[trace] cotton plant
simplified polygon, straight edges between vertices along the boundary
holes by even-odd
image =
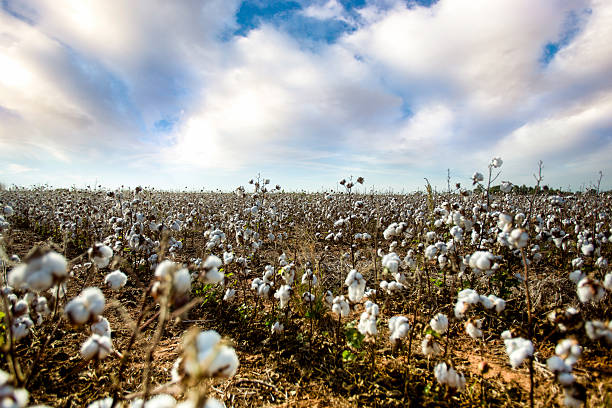
[[[575,365],[580,358],[582,353],[582,348],[575,339],[569,339],[560,340],[555,349],[555,355],[551,357],[547,360],[547,366],[555,375],[556,381],[560,384],[563,389],[564,394],[563,405],[570,407],[579,407],[586,403],[586,391],[585,387],[577,382],[572,372]]]
[[[394,316],[389,319],[388,323],[389,331],[390,335],[389,336],[390,341],[394,347],[397,347],[400,342],[407,336],[410,330],[410,325],[408,319],[404,316]]]

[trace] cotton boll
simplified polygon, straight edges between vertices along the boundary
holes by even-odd
[[[434,316],[435,317],[431,319],[430,324],[433,330],[440,334],[442,334],[446,332],[448,328],[448,320],[447,316],[441,313],[438,313],[438,314]]]
[[[388,325],[390,333],[390,339],[391,343],[396,344],[409,333],[410,326],[407,318],[403,316],[394,316],[389,319]]]
[[[31,317],[27,316],[22,316],[15,318],[11,327],[13,336],[16,342],[26,337],[30,333],[30,329],[34,324],[30,318]]]
[[[350,311],[349,303],[345,300],[344,296],[338,296],[333,299],[332,306],[332,312],[343,317],[349,316],[348,315]]]
[[[187,268],[181,268],[174,273],[173,280],[173,289],[175,293],[179,295],[183,295],[189,293],[191,289],[191,276]]]
[[[83,344],[80,351],[82,356],[84,360],[88,361],[92,359],[96,359],[100,360],[106,358],[112,351],[112,344],[110,338],[106,336],[101,336],[97,334],[92,334]]]
[[[94,323],[91,325],[91,329],[92,333],[97,334],[101,336],[111,337],[111,330],[109,321],[105,318],[100,316],[98,321]]]
[[[88,308],[88,304],[86,303],[85,299],[77,297],[68,302],[64,309],[64,314],[74,323],[78,325],[86,323],[90,317],[90,312]]]
[[[235,289],[229,288],[227,288],[223,298],[223,301],[229,301],[233,299],[234,298],[236,293]]]
[[[284,330],[284,325],[281,323],[277,321],[273,324],[273,325],[271,329],[272,334],[279,334],[283,332]]]
[[[397,274],[401,261],[399,257],[395,252],[392,252],[382,257],[382,267],[387,269],[391,274]]]
[[[365,290],[366,282],[362,275],[354,269],[349,272],[345,281],[345,284],[348,288],[348,294],[350,302],[357,302],[363,298]]]
[[[177,403],[174,397],[167,394],[160,394],[152,397],[145,403],[143,408],[175,408]]]
[[[550,370],[554,373],[558,373],[568,371],[570,368],[564,363],[563,359],[558,356],[551,356],[547,361],[547,365]]]
[[[598,281],[586,277],[579,281],[577,288],[577,294],[581,302],[584,303],[591,301],[597,301],[601,300],[605,296],[605,292],[604,288],[600,285]]]
[[[481,338],[483,335],[482,330],[480,330],[480,329],[482,325],[482,321],[480,320],[474,320],[470,319],[465,325],[465,329],[469,336],[473,338],[474,339]]]
[[[109,265],[110,261],[113,256],[113,250],[109,246],[99,243],[98,243],[88,250],[88,254],[90,258],[99,269],[105,268]]]
[[[608,291],[612,291],[612,273],[607,273],[605,276],[603,285]]]
[[[106,275],[104,282],[113,290],[117,290],[126,285],[127,279],[127,275],[120,271],[121,270],[116,270]]]
[[[441,354],[441,349],[439,343],[436,342],[434,338],[431,334],[427,334],[421,343],[421,349],[423,354],[428,357],[432,356],[436,356]]]
[[[105,304],[105,300],[104,296],[102,292],[99,288],[95,287],[90,287],[83,290],[79,296],[80,296],[86,300],[90,314],[93,316],[98,316],[103,312]]]
[[[534,347],[531,341],[518,337],[520,338],[506,338],[504,341],[506,348],[506,352],[509,358],[511,366],[514,368],[516,368],[521,365],[526,358],[533,356]]]
[[[528,233],[523,230],[519,228],[512,230],[508,239],[510,243],[511,244],[516,248],[523,248],[528,245],[527,244],[529,239]]]
[[[283,309],[288,305],[292,292],[293,291],[289,285],[282,285],[276,292],[274,295],[275,298],[279,299],[280,303],[280,308]]]
[[[573,282],[577,284],[584,278],[587,276],[580,270],[575,270],[569,274],[569,279]]]

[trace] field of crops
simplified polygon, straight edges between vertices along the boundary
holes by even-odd
[[[349,177],[327,193],[290,193],[259,177],[230,193],[160,191],[150,188],[107,190],[100,188],[77,189],[15,188],[0,190],[2,278],[2,362],[0,402],[1,407],[222,407],[273,406],[277,407],[528,406],[612,407],[612,274],[607,263],[612,253],[612,195],[594,189],[581,193],[552,193],[538,184],[526,195],[506,181],[488,194],[501,159],[493,159],[486,174],[474,173],[474,185],[407,195],[368,193],[367,179]]]

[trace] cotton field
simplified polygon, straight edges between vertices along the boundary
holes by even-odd
[[[608,261],[612,253],[612,195],[595,189],[580,193],[553,192],[541,185],[541,174],[532,190],[523,193],[510,182],[495,179],[504,160],[496,156],[484,172],[474,172],[473,184],[436,192],[428,183],[424,192],[402,195],[371,192],[363,177],[346,177],[323,193],[289,193],[272,181],[258,176],[229,193],[159,191],[153,188],[89,189],[12,188],[1,190],[2,324],[1,406],[6,407],[155,407],[340,406],[522,406],[610,406],[612,402],[612,275]]]

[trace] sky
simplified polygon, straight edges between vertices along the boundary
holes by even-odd
[[[101,186],[153,186],[166,189],[233,189],[259,174],[289,191],[333,189],[341,178],[364,176],[367,189],[406,191],[423,189],[425,176],[439,189],[446,189],[448,170],[453,182],[468,186],[475,170],[486,174],[491,157],[504,159],[499,180],[533,186],[538,160],[543,160],[544,183],[554,187],[577,189],[593,185],[603,170],[602,188],[612,189],[612,2],[608,0],[312,0],[176,0],[0,0],[0,181],[6,185]]]

